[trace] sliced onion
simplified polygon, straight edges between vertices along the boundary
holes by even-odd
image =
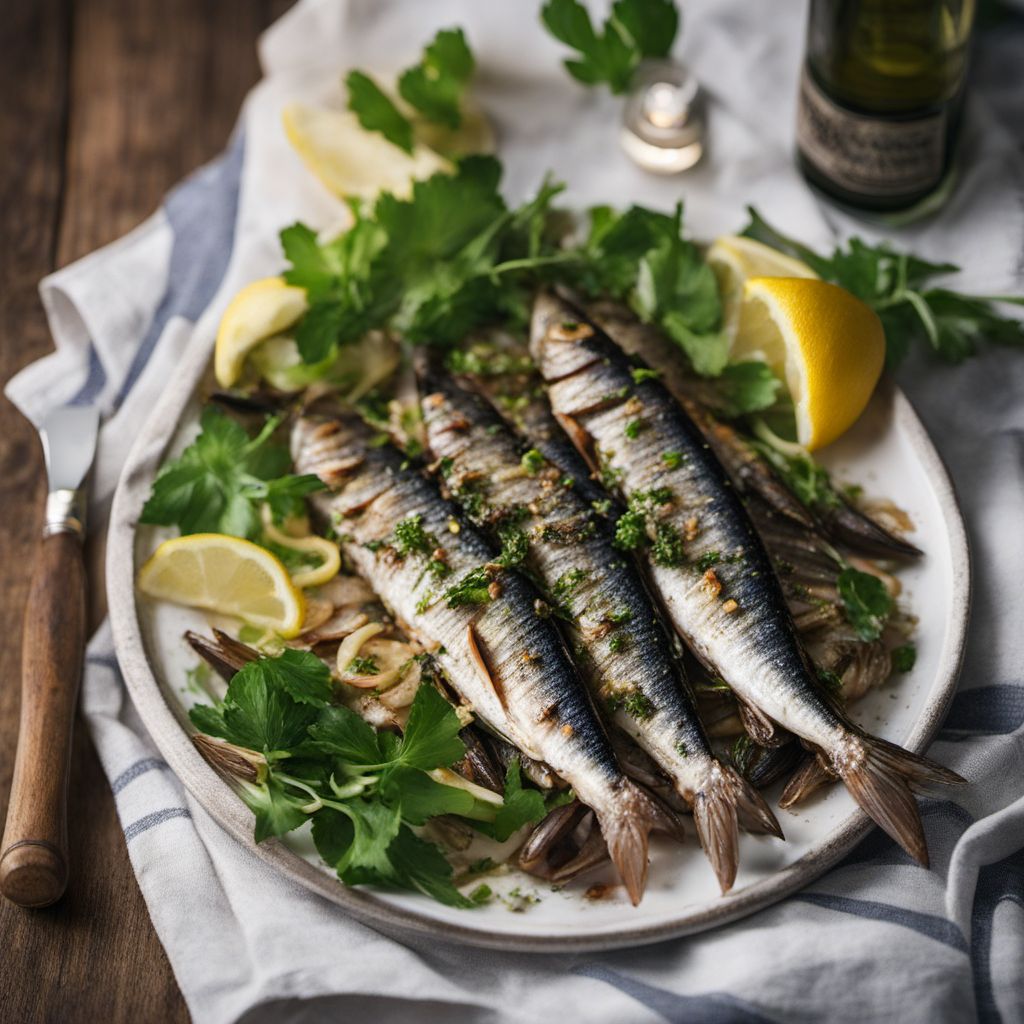
[[[279,545],[299,552],[312,554],[319,559],[320,564],[310,569],[301,570],[291,574],[293,584],[300,588],[318,586],[326,583],[337,575],[341,567],[340,550],[337,544],[325,538],[314,535],[295,537],[281,531],[273,523],[268,507],[264,506],[263,515],[263,527],[267,538]]]
[[[413,650],[406,644],[397,640],[373,638],[363,643],[360,649],[360,656],[373,659],[380,670],[372,675],[351,675],[343,674],[342,679],[346,684],[362,688],[373,688],[381,691],[391,688],[399,681],[403,668],[413,656]]]
[[[355,612],[350,609],[343,608],[332,613],[331,617],[321,623],[315,628],[308,630],[302,634],[302,641],[307,644],[313,644],[342,639],[363,626],[370,620],[364,612]]]
[[[397,683],[380,696],[380,702],[386,706],[393,709],[405,708],[411,705],[421,684],[422,671],[418,661],[410,660]]]
[[[346,605],[359,605],[371,603],[377,600],[374,593],[361,577],[340,574],[317,589],[315,596],[330,601],[336,608]]]
[[[309,596],[306,600],[305,613],[303,624],[303,635],[308,634],[330,620],[334,613],[334,605],[329,601]]]
[[[501,795],[476,784],[452,771],[445,768],[439,768],[426,772],[432,779],[440,784],[466,791],[479,800],[497,806],[502,806],[504,801]]]
[[[376,622],[365,625],[355,631],[344,639],[337,652],[337,670],[342,679],[348,682],[347,673],[347,667],[359,653],[360,649],[364,643],[384,630],[383,624]]]

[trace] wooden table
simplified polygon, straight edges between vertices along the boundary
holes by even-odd
[[[259,77],[254,45],[259,32],[291,4],[285,0],[7,0],[0,26],[0,216],[4,227],[0,249],[0,381],[52,348],[35,286],[43,275],[122,235],[152,212],[170,186],[223,148],[245,92]],[[67,896],[56,908],[26,912],[0,899],[0,1016],[11,1022],[187,1022],[188,1014],[134,878],[109,786],[82,726],[76,733],[70,790],[70,837],[73,875]],[[7,639],[0,649],[0,811],[5,815],[17,729],[21,619],[45,495],[42,460],[36,434],[4,398],[0,401],[0,564],[3,574],[0,613]],[[90,552],[93,623],[103,618],[101,541]]]

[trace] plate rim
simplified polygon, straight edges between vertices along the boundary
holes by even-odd
[[[833,833],[798,860],[736,894],[725,896],[716,904],[673,920],[629,930],[561,931],[545,935],[515,935],[439,920],[395,905],[366,890],[343,885],[274,838],[258,844],[253,841],[251,812],[194,747],[179,713],[169,703],[147,658],[136,604],[134,542],[138,515],[154,475],[183,413],[207,372],[213,350],[199,335],[187,349],[171,386],[160,396],[131,447],[114,491],[107,537],[106,588],[115,653],[131,697],[148,732],[178,779],[220,827],[272,868],[351,913],[357,920],[395,938],[419,936],[481,948],[513,952],[597,952],[645,945],[696,933],[734,921],[770,906],[817,879],[854,847],[873,825],[861,809],[854,810]],[[892,411],[894,426],[904,431],[934,490],[951,548],[952,594],[937,676],[932,683],[925,708],[904,746],[922,754],[941,726],[956,690],[965,651],[972,587],[968,536],[952,478],[906,394],[886,375],[877,390]]]

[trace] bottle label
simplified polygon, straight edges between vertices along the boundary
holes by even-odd
[[[804,157],[832,182],[847,191],[869,197],[896,197],[928,190],[940,181],[945,161],[946,110],[923,117],[897,121],[876,118],[846,110],[825,95],[805,68],[802,76],[797,119],[797,143]]]

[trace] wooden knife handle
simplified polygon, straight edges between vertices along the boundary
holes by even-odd
[[[85,568],[80,534],[62,531],[43,538],[35,565],[24,620],[22,656],[22,690],[18,744],[6,824],[0,856],[0,892],[22,907],[44,907],[60,899],[68,882],[67,798],[72,733],[85,643]]]

